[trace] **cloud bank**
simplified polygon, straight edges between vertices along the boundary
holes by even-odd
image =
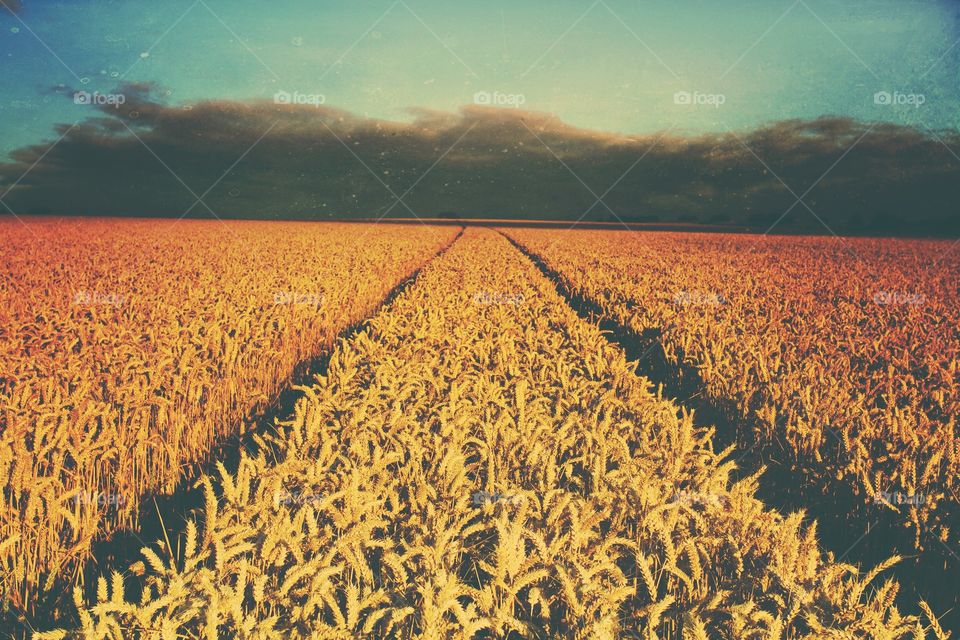
[[[416,110],[408,123],[370,119],[321,104],[276,104],[272,101],[211,101],[188,105],[166,105],[150,85],[128,85],[117,89],[124,101],[91,98],[96,116],[56,131],[61,140],[18,149],[0,169],[0,195],[17,214],[112,215],[317,219],[363,217],[445,216],[598,221],[671,221],[745,224],[760,228],[810,230],[862,233],[956,233],[960,226],[960,162],[949,148],[960,151],[958,132],[930,132],[889,124],[869,124],[841,118],[777,122],[753,131],[686,137],[665,133],[631,137],[575,128],[546,113],[469,106],[456,113]]]

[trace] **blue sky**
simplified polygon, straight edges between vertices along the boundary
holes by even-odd
[[[326,104],[376,118],[410,119],[409,109],[457,110],[483,92],[537,111],[548,112],[575,126],[624,133],[648,133],[667,129],[690,134],[748,128],[780,119],[837,115],[938,128],[957,127],[959,121],[957,5],[939,1],[766,0],[530,1],[457,2],[430,0],[343,2],[292,0],[265,3],[236,0],[79,0],[51,2],[26,0],[16,17],[0,9],[0,74],[1,153],[54,136],[53,125],[86,119],[97,113],[49,90],[58,85],[108,93],[122,81],[157,82],[172,104],[209,99],[271,99],[277,89],[323,95]],[[876,105],[874,94],[923,95],[923,104]],[[723,98],[690,105],[676,105],[674,95],[679,92]]]

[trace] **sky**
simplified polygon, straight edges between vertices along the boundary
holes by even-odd
[[[804,130],[780,123],[825,118],[847,123],[842,128],[811,127],[819,137],[858,129],[860,123],[905,127],[894,139],[913,140],[913,131],[929,132],[925,158],[933,164],[959,162],[950,139],[960,123],[960,3],[935,0],[582,0],[459,2],[448,0],[394,0],[354,2],[284,0],[268,3],[239,0],[0,0],[0,53],[0,182],[13,190],[4,199],[44,188],[39,179],[58,180],[85,172],[83,152],[116,165],[118,154],[145,150],[126,131],[138,130],[156,161],[165,159],[158,146],[210,156],[210,167],[174,167],[176,151],[167,159],[176,179],[200,193],[230,153],[220,143],[243,154],[273,122],[321,140],[326,130],[301,122],[305,113],[323,122],[347,119],[365,131],[394,122],[409,127],[408,133],[449,121],[510,123],[515,115],[544,122],[577,152],[585,130],[588,139],[629,138],[639,151],[661,136],[686,153],[732,132],[743,139],[768,132]],[[174,124],[213,123],[222,136],[194,149]],[[314,193],[305,206],[358,210],[376,204],[377,198],[323,197]],[[439,147],[432,158],[410,159],[406,181],[387,185],[402,192],[434,162],[453,162]],[[828,166],[845,151],[836,138],[817,148],[837,150],[822,157]],[[584,191],[600,192],[620,174],[601,177]],[[265,165],[272,160],[259,148],[243,161]],[[361,171],[351,159],[340,159],[339,175]],[[616,170],[621,166],[591,152],[590,160]],[[529,209],[538,203],[498,203],[497,208]],[[223,143],[239,113],[238,139]],[[185,121],[180,113],[197,108],[203,113]],[[499,133],[472,147],[501,143]],[[561,146],[548,152],[572,163]],[[264,114],[263,105],[273,105],[276,119]],[[154,113],[149,121],[132,104]],[[764,158],[770,168],[784,158]],[[402,161],[392,175],[404,176]],[[35,163],[52,164],[45,174]],[[27,168],[34,174],[15,183]]]
[[[645,133],[672,128],[688,134],[746,128],[777,120],[835,115],[940,128],[960,125],[960,90],[957,3],[940,1],[798,0],[580,0],[461,2],[429,0],[346,2],[287,0],[267,3],[238,0],[24,0],[18,15],[0,14],[2,152],[50,137],[55,122],[72,122],[90,115],[90,108],[73,104],[50,92],[57,85],[109,94],[121,82],[155,82],[175,104],[213,98],[242,100],[269,97],[281,90],[321,96],[326,104],[376,118],[409,120],[411,108],[453,111],[488,93],[492,103],[551,113],[576,126],[625,133]],[[879,91],[924,96],[924,104],[877,105],[873,96]],[[701,104],[675,105],[676,92],[701,93]]]

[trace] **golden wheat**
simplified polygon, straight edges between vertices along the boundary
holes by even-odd
[[[571,287],[603,305],[605,311],[636,330],[661,329],[669,359],[695,365],[712,395],[736,400],[745,417],[755,413],[766,437],[787,437],[794,455],[814,456],[831,445],[831,430],[842,437],[843,460],[824,459],[824,465],[836,465],[846,476],[864,476],[863,490],[880,504],[897,509],[897,498],[883,499],[899,491],[902,497],[925,496],[917,511],[929,515],[953,485],[957,461],[953,445],[954,422],[958,407],[960,348],[957,263],[937,261],[945,244],[919,241],[874,241],[817,239],[758,239],[748,236],[681,237],[673,234],[640,235],[584,231],[572,243],[558,235],[515,232],[518,238],[543,254]]]
[[[892,603],[895,582],[874,589],[877,577],[896,558],[865,574],[825,557],[801,513],[783,517],[755,500],[756,478],[732,482],[732,450],[714,451],[712,429],[696,429],[689,413],[659,396],[596,327],[582,321],[531,263],[493,231],[471,229],[359,333],[335,348],[326,375],[302,389],[294,417],[253,456],[243,456],[234,474],[221,467],[216,478],[203,478],[207,502],[201,521],[186,528],[183,554],[158,554],[149,546],[134,571],[144,576],[143,592],[128,600],[121,574],[113,574],[86,595],[77,589],[78,628],[36,635],[38,639],[72,636],[92,640],[132,637],[279,638],[717,638],[922,638],[931,630],[918,618],[901,615]]]
[[[667,363],[680,376],[693,374],[699,392],[728,408],[759,458],[763,453],[799,470],[803,486],[818,490],[823,500],[863,522],[889,521],[890,543],[902,537],[896,531],[913,532],[897,544],[905,555],[921,551],[927,570],[939,570],[939,580],[953,580],[954,605],[960,605],[954,550],[960,549],[960,509],[958,503],[960,464],[956,442],[956,417],[960,412],[960,254],[947,241],[757,236],[747,235],[650,233],[510,229],[507,234],[544,261],[568,290],[598,306],[604,316],[637,335],[658,334]],[[874,535],[868,542],[879,546],[881,538]]]
[[[12,220],[1,222],[3,271],[0,275],[0,476],[4,503],[0,516],[0,602],[30,610],[57,578],[75,571],[95,538],[121,526],[133,526],[142,495],[174,490],[192,464],[205,458],[214,443],[243,431],[251,414],[263,408],[301,362],[329,346],[339,331],[370,313],[391,288],[452,239],[456,230],[345,225],[144,221],[57,221],[21,223]]]

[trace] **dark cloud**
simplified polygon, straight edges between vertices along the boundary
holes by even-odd
[[[6,9],[13,13],[17,13],[22,9],[22,5],[20,0],[0,0],[0,9]]]
[[[12,162],[0,166],[0,185],[9,185],[47,154],[3,200],[17,213],[179,216],[190,210],[192,216],[305,218],[447,215],[570,220],[732,222],[767,227],[792,207],[777,229],[823,229],[817,217],[839,232],[956,232],[960,194],[960,163],[946,148],[960,149],[957,132],[928,133],[890,124],[870,125],[842,118],[779,122],[753,131],[692,137],[665,135],[624,136],[575,128],[548,114],[473,106],[456,113],[417,110],[409,123],[369,119],[331,107],[278,105],[270,101],[210,101],[188,106],[163,105],[149,85],[122,86],[123,105],[102,104],[96,116],[73,128],[50,151],[48,143],[16,150]]]

